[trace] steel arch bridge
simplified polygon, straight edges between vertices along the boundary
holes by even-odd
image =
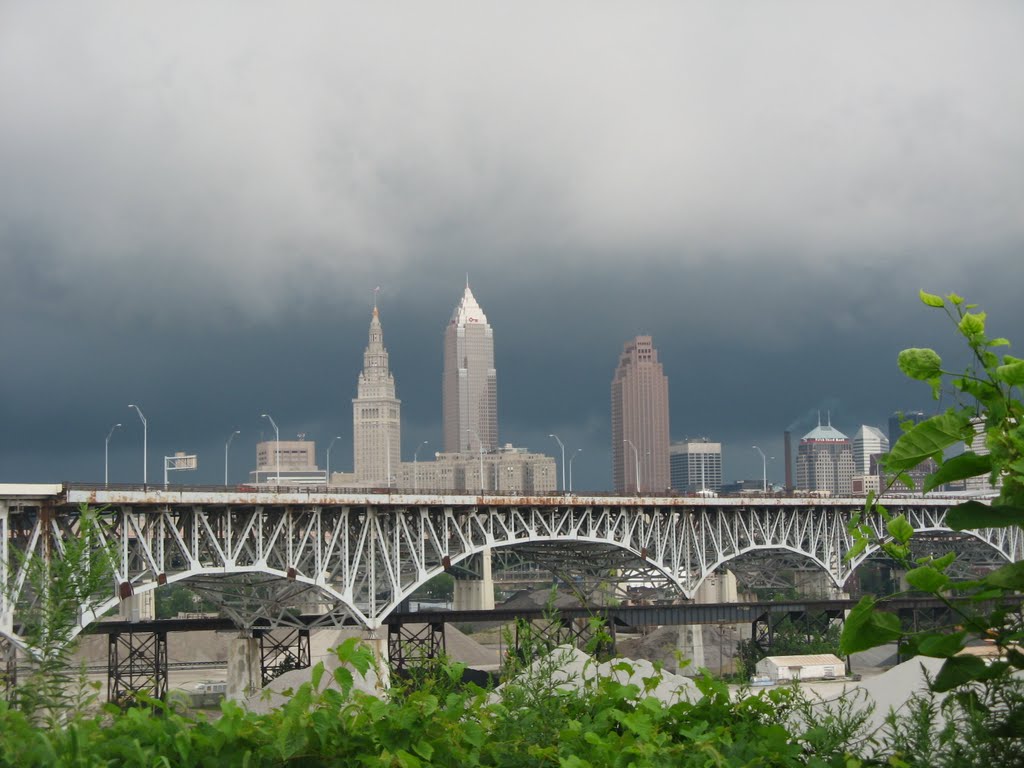
[[[269,621],[274,627],[307,622],[312,613],[322,625],[357,624],[373,629],[428,579],[491,547],[551,548],[557,558],[579,559],[584,566],[599,559],[595,553],[618,551],[636,572],[664,579],[690,599],[705,578],[734,559],[753,552],[777,551],[808,558],[841,588],[856,568],[879,548],[875,545],[848,562],[845,557],[854,543],[847,529],[853,514],[863,509],[863,499],[721,498],[712,499],[596,496],[494,497],[347,493],[109,490],[55,486],[6,495],[0,485],[0,633],[18,642],[19,613],[33,599],[25,565],[31,557],[61,557],[66,538],[77,535],[82,504],[100,507],[99,536],[117,553],[113,589],[80,618],[80,630],[126,598],[179,581],[217,596],[227,614],[242,627]],[[959,499],[907,498],[888,501],[890,514],[903,514],[917,532],[948,532],[944,515]],[[1010,561],[1024,558],[1024,529],[1008,528],[959,532],[986,544],[998,558]],[[881,539],[885,537],[885,523],[877,516],[866,521]]]

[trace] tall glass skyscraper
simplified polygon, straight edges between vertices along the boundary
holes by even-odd
[[[378,309],[374,306],[369,331],[368,345],[364,352],[364,367],[358,378],[357,397],[353,399],[354,472],[356,481],[361,484],[385,487],[391,487],[400,467],[400,411],[401,401],[397,399],[394,379],[389,369],[389,357],[384,345]]]
[[[474,297],[467,280],[464,294],[453,313],[444,335],[444,365],[442,386],[444,439],[444,452],[449,453],[462,453],[494,450],[498,445],[498,437],[493,332],[484,313]]]
[[[611,386],[613,478],[616,492],[638,491],[648,493],[662,493],[670,489],[669,446],[669,406],[668,383],[650,336],[638,336],[625,344]]]

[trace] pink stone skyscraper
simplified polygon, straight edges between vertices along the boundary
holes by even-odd
[[[483,451],[490,451],[498,446],[498,437],[493,332],[484,313],[472,293],[467,280],[464,294],[454,312],[444,334],[444,363],[442,387],[443,407],[444,451],[452,453],[478,452],[482,446]]]
[[[669,413],[668,380],[664,374],[650,336],[638,336],[625,344],[611,386],[612,445],[614,487],[619,492],[665,493],[670,487],[669,445]]]

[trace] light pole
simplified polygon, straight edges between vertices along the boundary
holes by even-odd
[[[632,449],[634,453],[636,473],[635,479],[636,483],[636,491],[639,495],[640,490],[639,463],[639,455],[636,447],[630,439],[624,439],[623,442],[628,444]]]
[[[566,477],[565,454],[565,449],[564,445],[560,439],[556,434],[549,434],[549,437],[553,438],[559,445],[561,450],[561,489],[564,493],[566,490]]]
[[[767,459],[763,451],[759,447],[755,445],[753,449],[757,450],[760,455],[762,459],[763,465],[763,486],[762,490],[765,495],[767,490],[766,475],[766,469]]]
[[[143,425],[144,429],[143,463],[144,465],[144,485],[148,484],[148,474],[147,470],[148,462],[148,425],[145,417],[137,405],[131,404],[128,407],[136,410]]]
[[[571,495],[573,487],[572,476],[572,468],[573,462],[576,457],[583,449],[578,447],[569,460],[569,481],[568,490]]]
[[[428,441],[424,440],[417,447],[414,452],[414,492],[418,492],[418,453],[421,448],[428,445]]]
[[[341,436],[335,436],[331,441],[328,447],[326,454],[326,469],[327,485],[330,486],[330,458],[331,450],[334,444]]]
[[[470,428],[466,428],[466,432],[476,437],[478,442],[479,456],[480,487],[481,495],[484,490],[483,454],[483,445],[478,432]]]
[[[225,488],[228,484],[228,464],[229,448],[232,441],[235,436],[240,434],[240,430],[234,430],[229,436],[225,444],[225,458],[224,463],[225,467],[224,474],[224,482]]]
[[[265,413],[260,415],[263,418],[267,418],[271,424],[275,432],[275,443],[276,465],[276,487],[280,487],[280,449],[279,430],[273,418],[268,414]]]
[[[113,425],[108,434],[105,440],[105,459],[104,482],[105,488],[108,484],[108,472],[109,462],[108,458],[109,450],[109,442],[114,431],[122,426],[119,422],[118,424]]]

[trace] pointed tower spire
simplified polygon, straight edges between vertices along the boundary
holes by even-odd
[[[357,483],[379,487],[391,485],[399,468],[400,456],[400,400],[396,397],[395,382],[389,368],[389,356],[383,342],[383,333],[377,303],[378,286],[374,291],[374,303],[369,329],[367,346],[364,352],[363,368],[358,377],[356,397],[353,401],[354,467]]]

